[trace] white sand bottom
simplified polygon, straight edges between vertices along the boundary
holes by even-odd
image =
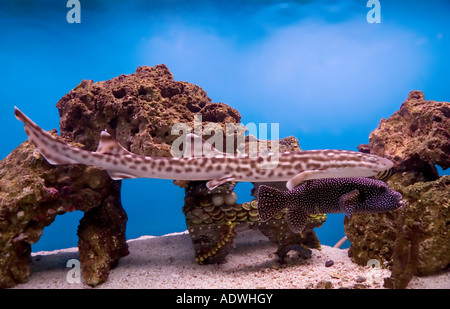
[[[260,288],[288,289],[295,288],[315,288],[323,284],[337,288],[355,288],[383,288],[383,278],[391,276],[389,269],[362,267],[351,262],[346,249],[338,249],[323,245],[321,250],[312,249],[312,257],[306,261],[297,257],[296,253],[291,252],[286,266],[279,266],[273,253],[278,249],[257,231],[247,231],[238,235],[235,241],[237,247],[227,257],[227,262],[219,265],[198,265],[194,259],[194,252],[189,235],[185,232],[156,237],[148,236],[128,241],[130,254],[121,259],[117,267],[111,271],[107,282],[96,288],[152,288],[156,289],[193,288],[225,289]],[[62,288],[66,289],[79,288],[89,288],[81,278],[81,283],[70,283],[72,276],[76,270],[66,266],[69,260],[78,258],[77,247],[55,251],[33,253],[31,268],[32,273],[27,283],[19,285],[15,288],[38,288],[43,289]],[[423,278],[414,278],[407,288],[450,288],[450,271]],[[326,260],[334,260],[334,266],[325,267]]]

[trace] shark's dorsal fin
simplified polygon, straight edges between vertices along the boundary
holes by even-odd
[[[105,131],[102,131],[100,136],[100,140],[97,148],[96,153],[104,154],[119,155],[128,155],[133,154],[127,150],[116,141],[110,134]]]
[[[183,157],[208,157],[208,158],[220,156],[224,156],[225,154],[214,147],[209,143],[196,134],[190,133],[186,135],[185,142],[185,147]]]

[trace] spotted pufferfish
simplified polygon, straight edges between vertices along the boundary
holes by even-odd
[[[260,186],[257,194],[259,218],[263,222],[267,221],[271,218],[287,208],[286,215],[286,220],[289,227],[294,233],[299,233],[304,229],[309,214],[337,213],[344,213],[348,217],[356,213],[376,213],[392,211],[398,208],[403,204],[402,195],[398,192],[393,190],[382,181],[368,178],[358,177],[354,178],[326,178],[322,179],[305,181],[295,188],[289,191],[281,191],[275,188],[264,185]]]

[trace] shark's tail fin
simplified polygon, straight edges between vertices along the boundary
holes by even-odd
[[[15,108],[15,114],[16,118],[24,123],[24,128],[27,135],[32,144],[36,147],[41,154],[49,163],[54,164],[69,164],[80,163],[75,160],[67,155],[69,152],[76,153],[82,151],[81,149],[75,147],[65,143],[57,139],[47,132],[42,129],[16,107]]]
[[[272,187],[261,185],[258,189],[257,199],[258,201],[258,210],[260,221],[264,222],[270,219],[274,216],[278,214],[287,207],[287,200],[286,196],[284,192]]]
[[[100,142],[96,152],[87,151],[73,146],[68,143],[61,141],[42,129],[16,107],[15,108],[15,115],[17,119],[23,122],[25,131],[30,141],[50,164],[82,164],[93,165],[107,170],[112,179],[117,180],[128,178],[134,178],[139,177],[131,173],[109,169],[105,162],[99,159],[102,155],[129,156],[133,156],[133,154],[124,148],[110,135],[105,131],[101,132]]]

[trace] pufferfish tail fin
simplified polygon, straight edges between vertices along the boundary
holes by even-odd
[[[257,197],[258,203],[258,209],[259,219],[263,222],[267,221],[284,210],[287,206],[287,200],[286,196],[284,192],[272,187],[264,185],[260,185],[258,189]]]

